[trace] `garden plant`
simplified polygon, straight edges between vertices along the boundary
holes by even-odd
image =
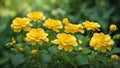
[[[14,33],[13,37],[12,37],[10,42],[6,43],[6,45],[5,46],[14,54],[11,60],[13,67],[28,68],[26,67],[33,68],[118,68],[115,66],[118,66],[120,49],[116,43],[120,40],[120,34],[113,34],[119,29],[118,26],[115,24],[110,24],[106,32],[103,31],[101,26],[103,26],[96,21],[90,21],[86,20],[83,22],[79,22],[75,24],[74,22],[74,25],[68,17],[62,19],[62,20],[50,18],[42,12],[40,11],[33,11],[31,12],[30,12],[23,17],[18,17],[14,18],[11,22],[12,22],[10,26]]]

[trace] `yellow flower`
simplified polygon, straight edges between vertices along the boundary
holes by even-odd
[[[19,32],[23,29],[25,31],[29,31],[31,28],[32,24],[30,23],[30,19],[26,18],[15,18],[13,21],[12,25],[11,23],[11,28],[14,29],[14,32]]]
[[[38,21],[45,20],[46,17],[45,16],[42,12],[31,12],[27,14],[27,17],[31,19],[31,20]]]
[[[110,24],[110,31],[116,31],[118,29],[116,25],[112,24],[111,26]]]
[[[47,36],[49,35],[46,33],[45,32],[42,28],[39,28],[35,29],[30,30],[30,32],[26,34],[27,38],[26,36],[26,41],[32,41],[32,45],[36,45],[38,42],[38,44],[42,44],[42,41],[46,41],[47,43],[48,39]]]
[[[106,35],[103,33],[94,33],[94,34],[90,41],[90,46],[95,48],[94,49],[94,50],[98,50],[99,48],[104,54],[107,50],[111,50],[112,48],[112,44],[113,46],[114,42],[111,38],[110,35]]]
[[[37,49],[33,49],[31,52],[31,54],[36,55],[38,54],[38,50]]]
[[[57,35],[57,39],[56,39],[52,41],[51,42],[55,44],[59,44],[58,48],[59,50],[64,49],[66,51],[72,51],[73,50],[73,46],[77,46],[77,44],[76,39],[73,35],[64,33],[61,33]]]
[[[47,19],[43,25],[44,26],[57,32],[59,32],[59,28],[60,30],[63,26],[61,22],[62,21],[52,19],[48,19],[48,21]]]
[[[84,33],[83,27],[84,28],[81,24],[75,25],[77,24],[71,24],[68,19],[69,18],[65,18],[64,17],[63,22],[65,25],[65,30],[63,30],[67,33],[72,33],[73,34],[78,32],[83,33]]]
[[[64,18],[63,21],[64,24],[66,25],[70,23],[68,19],[69,18]]]
[[[111,59],[116,60],[119,58],[118,55],[114,54],[115,55],[111,55]]]
[[[21,52],[25,51],[24,50],[24,48],[20,47],[18,50]]]
[[[86,22],[83,22],[83,26],[88,30],[99,30],[100,26],[98,23],[88,21],[84,21]]]
[[[77,24],[69,24],[65,26],[65,30],[63,30],[67,33],[72,33],[73,34],[77,32],[84,33],[83,26],[81,24],[75,25]]]
[[[16,41],[14,37],[12,37],[12,42],[11,42],[14,46],[16,43]]]
[[[79,46],[78,51],[82,51],[83,49],[84,48],[80,47]]]

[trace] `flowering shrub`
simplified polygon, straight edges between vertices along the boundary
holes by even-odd
[[[46,19],[45,15],[41,12],[32,12],[28,13],[26,18],[22,18],[18,17],[14,19],[11,25],[11,27],[16,34],[18,34],[17,36],[13,37],[11,42],[7,43],[6,46],[7,47],[16,54],[14,56],[11,60],[14,67],[18,67],[18,66],[22,68],[26,67],[37,68],[57,68],[55,67],[62,68],[80,68],[78,67],[87,68],[101,68],[99,67],[105,68],[114,67],[117,63],[119,59],[119,56],[116,54],[120,53],[120,48],[118,48],[116,44],[115,45],[116,40],[120,39],[119,34],[118,35],[114,35],[112,36],[111,34],[118,29],[116,25],[110,25],[109,32],[107,33],[105,33],[100,30],[101,26],[99,23],[94,22],[86,21],[80,24],[73,24],[66,18],[62,19],[64,20],[62,21],[55,19],[49,19],[51,18]]]

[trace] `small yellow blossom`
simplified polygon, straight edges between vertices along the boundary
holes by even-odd
[[[43,25],[44,26],[57,32],[59,32],[59,28],[60,30],[63,26],[61,21],[52,19],[48,19],[48,21],[47,19]]]
[[[63,21],[64,24],[66,25],[70,23],[68,19],[69,18],[64,18]]]
[[[23,47],[19,47],[18,49],[21,53],[22,51],[23,53],[24,49]]]
[[[119,58],[118,55],[114,54],[115,55],[111,55],[111,59],[116,60]]]
[[[84,33],[83,26],[81,24],[75,25],[77,24],[67,24],[69,25],[65,25],[65,30],[63,30],[67,33],[72,33],[73,34],[77,32]]]
[[[16,44],[16,40],[12,37],[12,42],[11,42],[13,45]]]
[[[16,18],[13,20],[13,24],[12,22],[11,27],[14,31],[15,32],[19,32],[23,29],[25,31],[29,31],[31,28],[32,24],[30,23],[30,19],[26,18]]]
[[[27,14],[27,17],[31,19],[31,20],[38,21],[45,20],[46,17],[45,16],[42,12],[31,12]]]
[[[33,49],[31,52],[31,54],[36,55],[38,54],[38,50],[37,49]]]
[[[114,31],[118,30],[117,26],[113,24],[111,25],[110,26],[110,31]]]
[[[99,30],[100,26],[98,23],[88,21],[84,21],[86,22],[83,22],[83,26],[88,30]]]
[[[38,42],[38,44],[42,44],[42,41],[46,41],[47,43],[48,39],[47,36],[49,35],[46,33],[45,32],[42,28],[39,28],[35,29],[30,30],[30,32],[25,35],[27,36],[25,40],[28,41],[32,41],[32,45],[36,45]]]
[[[83,49],[84,48],[80,47],[79,46],[78,51],[82,51]]]
[[[72,51],[73,50],[73,46],[77,46],[77,44],[76,39],[73,35],[64,33],[61,33],[57,35],[57,39],[53,40],[52,43],[57,44],[59,44],[58,47],[59,50],[64,49],[66,51]]]
[[[82,44],[82,41],[81,40],[77,41],[80,43],[78,44]]]
[[[113,46],[114,42],[111,38],[110,35],[106,35],[103,33],[94,33],[93,36],[90,41],[90,46],[95,48],[94,49],[94,50],[98,50],[99,48],[104,54],[107,50],[111,50],[112,48],[112,44]]]
[[[64,17],[63,22],[65,25],[65,30],[63,30],[67,33],[72,33],[73,34],[78,32],[83,33],[84,33],[83,27],[84,28],[81,24],[76,25],[78,24],[71,24],[68,19],[69,18],[65,18]]]

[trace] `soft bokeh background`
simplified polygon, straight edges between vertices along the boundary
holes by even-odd
[[[102,31],[106,32],[108,31],[108,27],[111,23],[116,24],[117,24],[118,27],[120,27],[120,0],[0,0],[0,68],[8,68],[12,67],[12,65],[10,59],[12,56],[11,52],[5,47],[5,43],[9,42],[14,34],[11,28],[10,29],[10,24],[11,24],[13,19],[16,17],[26,17],[26,14],[31,11],[42,11],[46,16],[48,18],[60,19],[61,20],[66,17],[70,19],[72,23],[82,23],[82,22],[87,20],[97,22],[101,24],[102,30]],[[118,31],[114,33],[120,33],[119,29]]]

